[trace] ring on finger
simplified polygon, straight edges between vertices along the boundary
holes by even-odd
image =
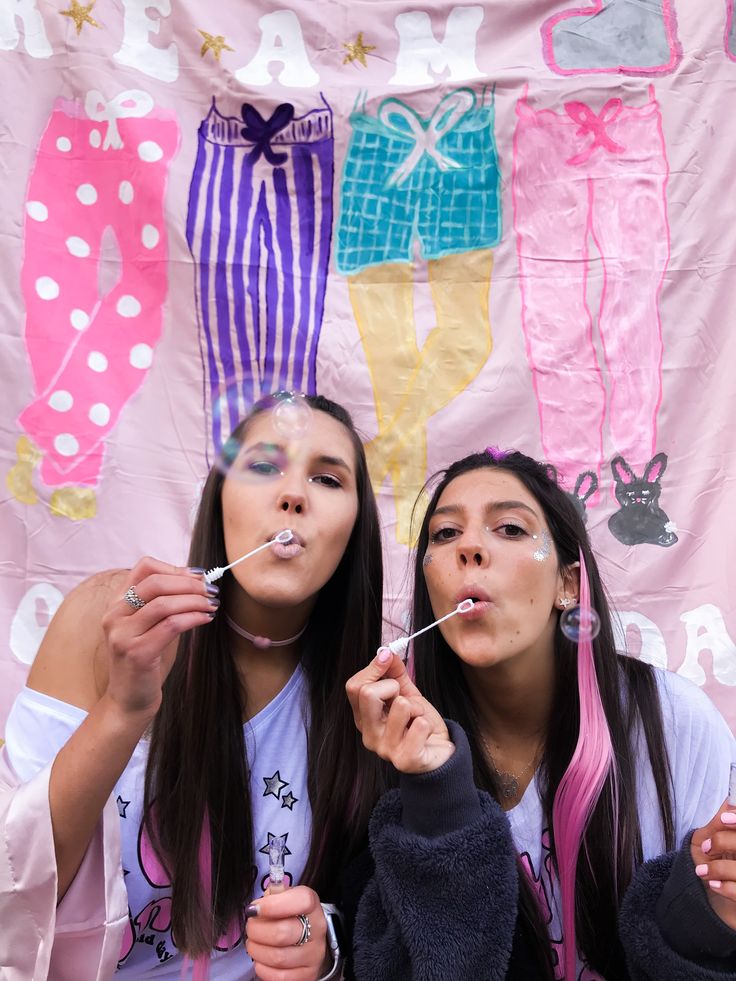
[[[307,915],[298,915],[297,918],[300,922],[302,929],[301,937],[295,942],[294,946],[301,946],[307,943],[311,938],[311,925]]]
[[[134,586],[130,586],[124,594],[124,600],[136,611],[141,609],[146,605],[146,601],[139,596]]]

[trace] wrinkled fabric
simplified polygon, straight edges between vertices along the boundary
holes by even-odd
[[[4,746],[0,751],[0,949],[0,978],[4,981],[109,981],[115,970],[127,915],[127,897],[121,869],[118,811],[112,798],[107,801],[100,821],[77,874],[57,908],[57,875],[49,801],[50,764],[29,782],[21,783],[11,766]]]

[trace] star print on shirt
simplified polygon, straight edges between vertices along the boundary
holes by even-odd
[[[263,847],[259,849],[259,853],[269,854],[269,847],[273,839],[277,836],[267,831],[268,841]],[[286,845],[286,841],[288,838],[288,832],[278,837],[283,838],[284,842],[283,854],[284,858],[292,854]]]
[[[123,798],[118,794],[116,801],[118,808],[119,815],[122,819],[127,817],[126,813],[127,807],[132,802],[121,799]]]
[[[298,802],[299,799],[294,796],[290,790],[288,793],[283,796],[281,804],[282,808],[287,807],[290,811],[293,810],[293,805]]]
[[[281,792],[284,787],[288,786],[289,782],[281,779],[278,769],[273,776],[262,778],[266,786],[263,796],[272,795],[278,799],[281,797]]]

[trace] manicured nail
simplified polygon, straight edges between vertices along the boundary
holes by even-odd
[[[712,889],[717,890],[721,889],[723,883],[719,880],[711,880],[708,884]]]
[[[385,664],[393,657],[392,653],[388,647],[379,647],[376,659],[379,664]]]
[[[700,877],[705,877],[708,873],[708,864],[701,864],[695,867],[695,871],[696,875]]]
[[[187,571],[191,574],[196,576],[200,576],[204,575],[206,570],[202,568],[198,567],[189,567]]]
[[[736,811],[726,811],[721,813],[721,819],[722,823],[729,825],[736,825]]]
[[[712,847],[712,843],[711,839],[705,839],[701,845],[701,849],[705,854],[709,853]]]
[[[215,597],[209,597],[208,600],[209,605],[215,609],[218,609],[220,605],[220,600]]]
[[[206,584],[206,593],[210,596],[218,596],[220,591],[218,586],[214,584]]]
[[[246,918],[254,917],[259,915],[259,906],[255,904],[252,904],[247,907],[245,912]]]

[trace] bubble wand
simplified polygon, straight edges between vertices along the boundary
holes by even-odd
[[[393,654],[397,654],[405,663],[409,644],[413,639],[452,617],[458,614],[468,612],[474,607],[474,600],[469,598],[460,602],[455,609],[426,626],[408,636],[398,638],[387,645],[379,648],[379,652],[384,650],[388,650]]]
[[[730,765],[730,771],[729,790],[728,803],[730,807],[736,807],[736,763],[732,762]]]
[[[268,893],[271,894],[283,892],[286,887],[284,881],[284,857],[286,842],[286,836],[273,836],[268,843],[269,863],[269,880]]]
[[[231,569],[246,559],[271,546],[276,543],[287,544],[293,537],[293,532],[289,529],[285,529],[280,532],[272,539],[248,552],[225,567],[216,567],[211,569],[205,573],[204,578],[205,582],[210,584],[221,578],[225,572]]]

